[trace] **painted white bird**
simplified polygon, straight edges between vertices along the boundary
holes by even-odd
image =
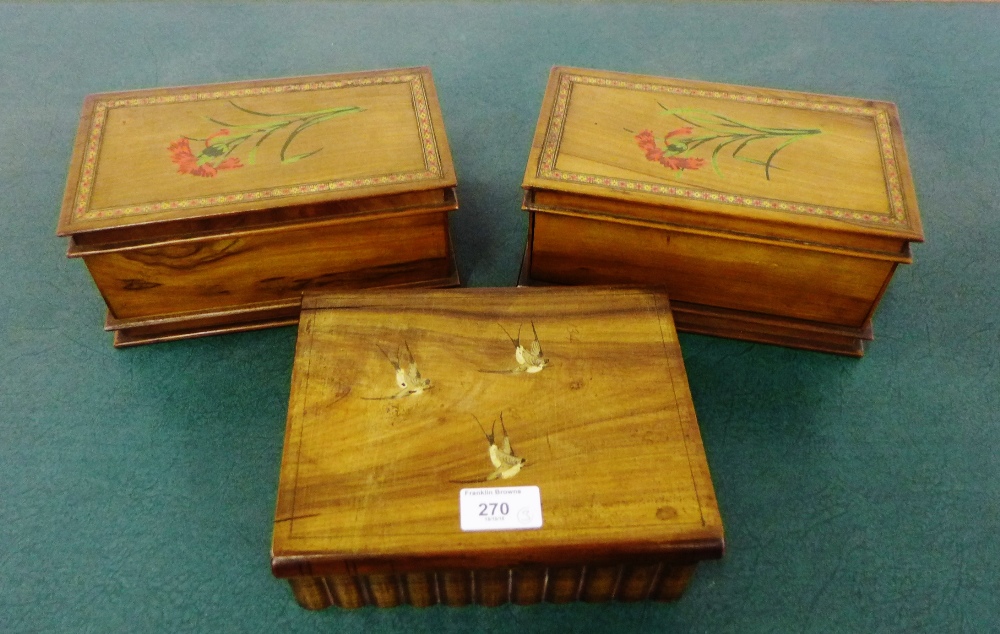
[[[525,458],[516,457],[511,447],[509,436],[504,425],[501,412],[500,419],[503,435],[499,445],[495,440],[495,421],[490,434],[486,434],[480,422],[481,428],[489,443],[489,458],[495,468],[494,472],[486,477],[487,481],[498,479],[508,479],[517,474],[525,463]]]
[[[532,320],[531,325],[534,338],[528,347],[523,346],[520,340],[521,325],[519,325],[518,333],[516,338],[511,336],[502,325],[497,324],[514,345],[515,349],[514,354],[517,367],[509,370],[481,370],[481,372],[504,374],[514,374],[525,373],[532,374],[540,372],[548,365],[549,361],[543,354],[537,332]]]
[[[510,442],[509,436],[504,425],[501,412],[500,419],[503,435],[500,442],[496,443],[495,426],[495,420],[490,433],[486,433],[478,417],[474,416],[489,444],[488,454],[490,461],[494,468],[493,472],[483,478],[468,480],[452,480],[457,483],[473,483],[512,478],[520,471],[526,460],[515,455]]]
[[[386,400],[418,395],[431,388],[431,381],[422,377],[407,343],[403,341],[407,357],[403,360],[398,349],[395,360],[379,346],[375,345],[392,365],[395,371],[395,379],[399,390],[396,394],[386,397],[365,398],[365,400]]]

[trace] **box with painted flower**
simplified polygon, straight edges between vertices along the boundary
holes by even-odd
[[[456,208],[456,180],[438,101],[429,68],[404,69],[90,95],[84,103],[57,233],[70,239],[69,256],[83,259],[108,306],[106,329],[115,331],[116,346],[296,323],[302,291],[381,287],[450,286],[458,284],[448,225],[448,212]]]
[[[859,356],[872,335],[870,320],[898,264],[911,262],[910,243],[924,240],[896,106],[886,102],[559,67],[552,70],[523,183],[530,230],[521,277],[522,284],[655,283],[667,287],[679,330]]]

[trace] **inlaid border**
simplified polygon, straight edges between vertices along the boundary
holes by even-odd
[[[238,89],[206,90],[176,94],[99,100],[94,105],[72,215],[72,220],[92,220],[131,216],[167,211],[202,208],[226,204],[243,203],[379,186],[439,179],[444,177],[422,74],[409,74],[395,75],[265,86]],[[424,156],[424,170],[358,178],[316,182],[297,185],[229,193],[210,196],[98,209],[89,209],[97,172],[104,129],[109,112],[113,109],[278,94],[401,83],[409,84]]]
[[[615,189],[663,195],[685,199],[830,218],[893,227],[910,227],[893,142],[893,136],[888,113],[878,108],[761,96],[728,90],[703,90],[671,85],[595,77],[568,73],[561,76],[558,93],[551,112],[536,174],[538,178],[557,181],[601,186]],[[569,106],[572,86],[578,84],[647,92],[711,98],[738,102],[871,117],[878,136],[890,214],[880,214],[858,210],[760,197],[738,195],[705,188],[680,186],[560,170],[555,167]]]

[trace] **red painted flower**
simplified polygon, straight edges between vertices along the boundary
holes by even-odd
[[[644,151],[647,160],[658,162],[669,169],[677,171],[682,171],[686,169],[698,169],[702,167],[705,159],[683,157],[677,156],[676,153],[686,149],[686,145],[677,146],[679,150],[670,145],[668,139],[673,137],[692,133],[692,128],[678,128],[667,133],[664,138],[664,142],[668,144],[667,150],[675,151],[674,155],[668,155],[666,151],[658,147],[655,135],[651,130],[644,130],[635,136],[638,146]]]
[[[204,177],[213,177],[221,170],[242,168],[243,165],[238,158],[233,157],[225,158],[220,161],[218,159],[227,153],[227,143],[211,143],[215,138],[229,135],[229,130],[224,128],[206,137],[205,142],[205,147],[196,155],[192,152],[188,138],[182,138],[170,144],[167,149],[171,154],[171,161],[178,165],[178,173]]]
[[[640,148],[645,151],[647,160],[654,161],[659,161],[663,156],[664,152],[657,147],[656,140],[651,130],[644,130],[634,137]]]
[[[197,159],[191,151],[188,139],[182,138],[168,146],[168,151],[172,153],[171,160],[179,165],[179,173],[189,173],[197,167]]]
[[[666,141],[674,136],[692,134],[692,127],[683,127],[671,131],[666,134],[664,138],[664,142],[668,142]]]

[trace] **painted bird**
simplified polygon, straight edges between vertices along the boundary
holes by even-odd
[[[547,365],[549,361],[542,351],[537,332],[532,320],[531,325],[534,338],[528,347],[523,346],[520,340],[521,324],[516,338],[511,336],[502,325],[497,324],[514,345],[515,349],[514,354],[518,366],[510,370],[481,370],[481,372],[506,374],[528,373],[533,374],[542,371]]]
[[[367,398],[364,400],[382,400],[395,399],[409,396],[418,395],[431,388],[431,381],[422,377],[407,343],[403,341],[408,358],[402,359],[398,349],[395,360],[379,346],[375,345],[392,365],[395,371],[395,379],[399,390],[396,394],[386,397]]]
[[[477,418],[477,422],[489,442],[488,454],[491,462],[495,468],[494,472],[486,477],[487,481],[498,479],[509,479],[518,473],[526,461],[522,458],[515,456],[510,443],[509,436],[504,426],[502,412],[500,418],[503,435],[500,445],[495,442],[495,421],[491,429],[491,433],[487,434]]]
[[[489,444],[488,454],[491,463],[494,467],[494,471],[483,478],[468,480],[455,480],[451,482],[462,483],[473,483],[512,478],[520,471],[526,460],[515,455],[510,443],[509,436],[504,425],[501,412],[500,419],[503,435],[500,443],[496,443],[495,428],[495,420],[490,433],[486,433],[478,417],[474,416]]]

